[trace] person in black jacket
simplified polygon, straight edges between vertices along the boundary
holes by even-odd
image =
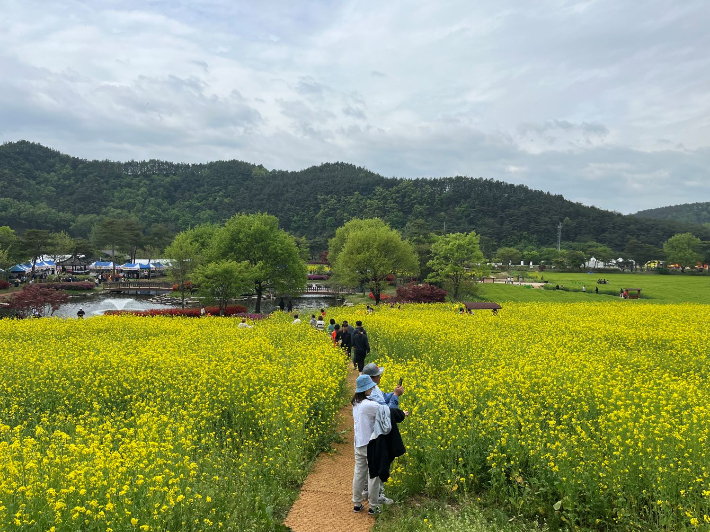
[[[406,449],[403,443],[398,427],[398,423],[401,423],[409,413],[407,411],[396,408],[389,408],[391,423],[391,430],[386,434],[379,434],[376,439],[371,439],[367,446],[367,453],[368,471],[370,479],[378,477],[383,484],[389,479],[391,465],[395,458],[400,456],[406,453]],[[375,513],[379,512],[379,507],[373,507],[371,504],[370,513]]]
[[[352,341],[354,352],[353,362],[357,364],[358,371],[362,373],[364,366],[365,358],[370,351],[369,340],[362,327],[363,326],[358,326],[353,336]]]

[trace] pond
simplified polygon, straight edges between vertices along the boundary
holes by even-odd
[[[175,308],[179,305],[168,305],[152,301],[150,295],[132,295],[92,293],[88,295],[72,297],[69,303],[64,304],[55,312],[54,316],[61,317],[75,317],[79,309],[83,308],[87,317],[101,315],[108,310],[145,310],[167,308]],[[342,304],[342,300],[338,300],[331,296],[326,297],[309,295],[307,296],[290,298],[294,306],[294,311],[301,309],[312,309],[330,307]],[[270,313],[278,308],[279,298],[271,299],[262,299],[261,306],[262,313]],[[254,312],[256,300],[251,298],[237,303],[248,307],[248,312]],[[283,298],[288,304],[289,298]]]

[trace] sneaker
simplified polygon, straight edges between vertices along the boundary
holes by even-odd
[[[378,499],[378,503],[381,504],[383,504],[390,505],[394,503],[393,499],[387,497],[383,495],[381,495]]]
[[[370,507],[368,510],[368,515],[374,516],[374,515],[382,513],[381,512],[381,510],[379,506],[370,506]]]
[[[354,512],[357,513],[361,512],[364,508],[365,507],[361,504],[357,504],[359,505],[355,505],[353,509]]]

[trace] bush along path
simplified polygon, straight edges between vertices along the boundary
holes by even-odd
[[[334,531],[369,532],[374,526],[374,517],[367,515],[367,507],[360,513],[353,513],[352,486],[354,466],[354,456],[352,434],[353,427],[351,406],[348,402],[339,412],[339,433],[343,435],[342,442],[331,444],[331,452],[321,452],[304,484],[299,496],[290,511],[284,523],[288,527],[295,532],[330,532]],[[347,378],[348,388],[353,394],[358,373],[350,370]]]

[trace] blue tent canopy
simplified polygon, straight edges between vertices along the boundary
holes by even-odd
[[[97,261],[88,266],[91,269],[112,269],[113,267],[113,262],[110,261],[106,262],[101,261]]]
[[[12,273],[25,273],[31,271],[31,265],[19,264],[13,266],[8,270]]]

